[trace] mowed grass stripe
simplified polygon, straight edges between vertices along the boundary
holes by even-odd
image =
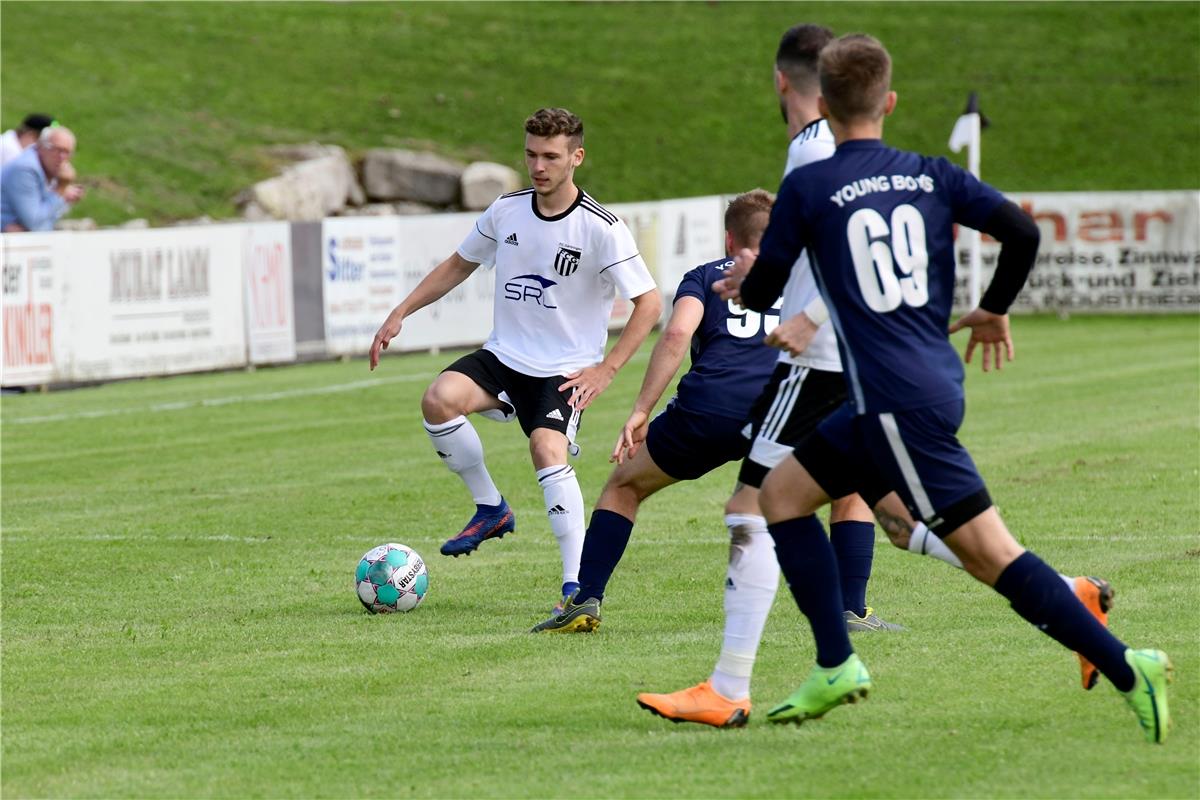
[[[665,492],[644,505],[626,557],[611,581],[602,628],[593,636],[538,638],[525,632],[550,611],[558,581],[558,555],[519,428],[478,422],[490,468],[517,512],[517,533],[465,559],[443,559],[436,548],[469,514],[467,494],[434,458],[419,421],[423,380],[274,400],[2,428],[3,794],[72,797],[346,797],[384,793],[418,797],[606,796],[625,797],[1195,797],[1197,786],[1200,563],[1196,319],[1014,319],[1019,359],[998,375],[968,367],[968,417],[962,433],[1016,535],[1064,572],[1105,575],[1118,587],[1113,629],[1136,646],[1163,646],[1177,662],[1172,739],[1162,748],[1145,745],[1129,711],[1107,685],[1083,693],[1074,657],[1016,618],[1000,597],[945,565],[902,553],[878,538],[870,601],[884,616],[910,626],[904,635],[854,639],[877,684],[870,701],[797,729],[768,726],[762,713],[803,679],[814,653],[804,622],[782,587],[755,668],[752,724],[740,732],[671,725],[636,708],[637,691],[669,691],[707,678],[720,646],[722,593],[727,545],[720,513],[735,476],[732,466]],[[58,394],[4,397],[4,416],[61,413],[333,386],[368,379],[364,361],[136,382]],[[352,590],[353,565],[369,547],[390,539],[412,545],[430,564],[429,600],[410,616],[372,617],[362,613]],[[607,455],[640,383],[643,362],[625,370],[584,418],[577,471],[589,506],[610,470]],[[436,374],[454,355],[389,357],[371,378]],[[1084,380],[1075,388],[1046,390],[1039,383],[1065,370]]]

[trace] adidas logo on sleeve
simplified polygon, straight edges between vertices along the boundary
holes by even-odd
[[[504,241],[506,245],[507,244],[518,246],[519,244],[516,233],[514,232],[509,235]]]

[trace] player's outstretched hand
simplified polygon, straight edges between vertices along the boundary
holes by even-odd
[[[369,365],[371,372],[375,369],[379,362],[383,350],[387,349],[390,341],[400,333],[403,317],[398,308],[393,310],[377,332],[373,340],[369,353]]]
[[[745,248],[735,255],[733,267],[724,271],[725,277],[713,283],[712,288],[723,300],[732,300],[741,307],[740,287],[756,260],[756,254],[751,250]]]
[[[625,459],[632,459],[641,447],[645,440],[647,435],[649,417],[645,411],[634,410],[625,423],[610,458],[610,462],[622,464]]]
[[[993,363],[997,370],[1002,369],[1003,360],[1012,361],[1014,357],[1014,348],[1010,333],[1008,315],[998,315],[978,307],[950,325],[948,333],[952,334],[965,328],[971,328],[971,334],[965,350],[964,361],[969,364],[976,346],[982,346],[982,371],[988,372]]]
[[[559,386],[559,392],[574,388],[571,400],[572,407],[580,411],[587,408],[608,386],[615,376],[615,370],[603,363],[599,363],[566,375],[567,381]]]
[[[818,328],[804,312],[801,312],[781,322],[764,339],[765,344],[785,351],[794,356],[800,355],[809,345],[817,332]]]

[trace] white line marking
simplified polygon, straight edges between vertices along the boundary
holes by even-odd
[[[255,394],[229,396],[188,401],[166,402],[140,407],[113,409],[101,409],[51,415],[10,418],[3,421],[7,424],[37,424],[82,419],[89,419],[143,413],[155,413],[205,407],[217,407],[240,403],[269,402],[307,396],[332,394],[397,383],[429,380],[434,375],[425,373],[383,378],[376,378],[320,387],[302,388]]]
[[[888,442],[910,492],[922,515],[926,519],[931,519],[934,515],[935,511],[920,480],[920,477],[908,453],[892,413],[884,413],[877,416],[885,433]]]

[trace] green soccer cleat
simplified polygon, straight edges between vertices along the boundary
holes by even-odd
[[[557,633],[586,632],[594,631],[600,623],[600,601],[595,598],[587,598],[577,604],[573,599],[567,601],[561,613],[546,620],[533,627],[530,632],[534,633],[545,632]]]
[[[870,676],[857,654],[852,655],[839,666],[832,668],[815,667],[807,680],[782,703],[769,710],[767,716],[768,720],[775,723],[801,723],[809,719],[817,719],[840,704],[857,702],[866,699],[872,686]]]
[[[1126,649],[1125,659],[1135,674],[1135,685],[1130,691],[1122,693],[1126,701],[1137,716],[1148,742],[1161,743],[1167,738],[1170,722],[1168,703],[1167,684],[1173,679],[1173,667],[1167,655],[1162,650],[1148,649],[1136,650]]]

